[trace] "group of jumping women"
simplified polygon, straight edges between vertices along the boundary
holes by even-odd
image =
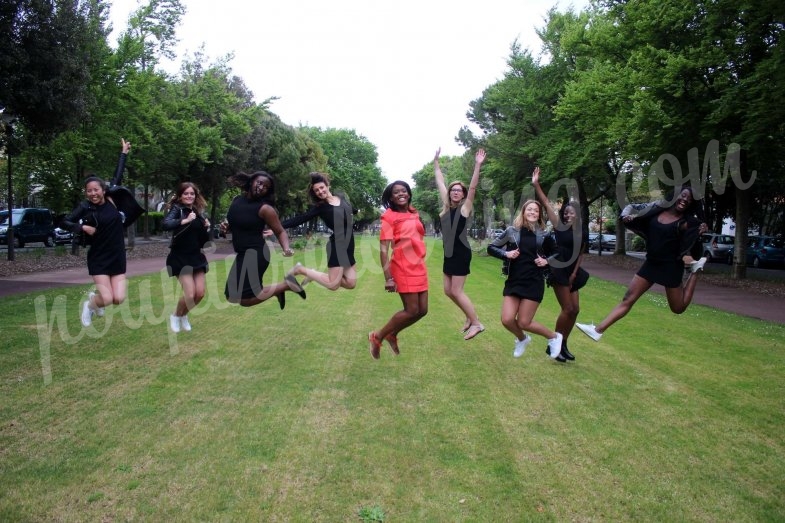
[[[526,200],[510,226],[487,246],[487,253],[504,261],[506,278],[502,294],[501,324],[515,336],[513,357],[521,357],[532,340],[528,332],[547,338],[546,354],[560,363],[575,359],[566,344],[574,326],[597,342],[608,328],[628,313],[637,300],[654,284],[664,285],[670,310],[679,315],[689,306],[706,258],[696,259],[694,249],[700,236],[707,228],[701,219],[700,203],[690,187],[681,187],[663,200],[644,205],[628,205],[620,215],[625,226],[646,240],[646,257],[620,302],[598,325],[576,323],[580,308],[579,293],[590,276],[581,266],[586,247],[577,204],[568,200],[556,212],[539,183],[539,168],[535,168],[531,180],[537,198]],[[306,299],[305,284],[311,280],[330,290],[355,288],[357,281],[352,207],[346,198],[332,193],[328,174],[312,172],[307,190],[311,203],[307,212],[281,222],[275,208],[275,178],[265,171],[235,174],[228,182],[242,191],[231,203],[221,230],[231,232],[235,258],[226,278],[225,295],[228,302],[250,307],[275,297],[283,310],[288,291]],[[63,227],[86,239],[88,271],[96,285],[80,308],[80,321],[86,327],[110,305],[118,305],[126,299],[126,261],[123,231],[144,211],[120,184],[131,144],[122,139],[122,151],[114,177],[109,184],[92,175],[85,180],[85,200],[63,221]],[[381,327],[368,333],[369,352],[374,359],[379,359],[385,340],[395,355],[400,353],[398,334],[428,313],[428,275],[426,267],[425,228],[413,204],[410,184],[399,180],[388,184],[382,195],[380,258],[386,292],[398,293],[403,306]],[[182,295],[169,319],[169,328],[175,333],[192,330],[188,314],[205,296],[205,276],[210,267],[202,249],[209,239],[210,222],[204,215],[206,203],[198,188],[191,182],[182,182],[170,198],[162,227],[173,235],[165,268],[182,286]],[[466,318],[460,330],[469,341],[486,330],[464,289],[473,254],[466,234],[486,151],[478,149],[469,186],[457,180],[447,185],[439,164],[439,149],[433,158],[435,179],[442,203],[440,223],[444,249],[443,282],[445,294],[458,306]],[[296,263],[280,282],[264,286],[263,277],[269,265],[270,253],[266,238],[275,235],[285,257],[293,256],[286,229],[320,218],[332,232],[327,245],[327,272],[322,272]],[[533,319],[545,293],[546,279],[561,307],[553,330]],[[552,226],[552,233],[546,228],[546,216]]]

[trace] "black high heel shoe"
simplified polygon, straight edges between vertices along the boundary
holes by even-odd
[[[564,348],[560,353],[554,360],[558,362],[564,363],[568,360],[564,358]],[[550,356],[550,348],[546,346],[546,347],[545,351],[546,355]]]
[[[575,360],[575,357],[568,349],[566,342],[563,341],[561,349],[561,356],[567,359],[572,361]]]
[[[296,279],[294,275],[287,275],[284,279],[287,284],[292,291],[299,295],[302,299],[306,299],[306,293],[304,289],[300,283]]]

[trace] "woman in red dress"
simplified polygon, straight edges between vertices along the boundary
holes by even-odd
[[[424,240],[425,230],[418,213],[410,204],[412,195],[410,186],[405,181],[395,181],[386,187],[382,196],[382,203],[386,210],[381,217],[380,252],[380,259],[385,279],[385,291],[399,293],[404,309],[395,313],[381,329],[369,333],[370,353],[374,359],[379,359],[382,340],[387,340],[394,354],[399,355],[397,335],[400,331],[417,322],[427,314],[428,306],[428,277],[425,259],[426,250]]]

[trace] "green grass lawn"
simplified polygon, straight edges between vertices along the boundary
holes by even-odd
[[[358,289],[332,292],[311,284],[306,302],[290,292],[284,312],[274,300],[249,309],[228,305],[222,295],[227,264],[214,262],[208,275],[208,298],[190,317],[194,331],[175,336],[166,329],[176,290],[173,281],[158,274],[130,279],[128,302],[84,331],[79,322],[79,303],[89,286],[0,299],[3,347],[0,356],[0,520],[5,521],[384,521],[784,521],[785,513],[785,327],[693,305],[681,316],[670,314],[664,296],[645,294],[630,314],[595,344],[576,330],[569,341],[577,361],[560,365],[544,355],[546,340],[537,337],[520,360],[512,358],[513,338],[499,323],[502,285],[499,260],[475,255],[467,289],[487,330],[467,343],[459,332],[464,317],[441,291],[441,242],[429,243],[430,314],[399,336],[402,354],[396,359],[385,345],[380,362],[370,359],[366,335],[401,307],[398,296],[384,292],[376,238],[358,237]],[[598,321],[622,297],[623,287],[593,278],[582,292],[582,321]],[[324,267],[323,246],[284,260],[277,252],[265,281],[277,281],[295,261]],[[536,318],[552,326],[559,308],[549,289]]]

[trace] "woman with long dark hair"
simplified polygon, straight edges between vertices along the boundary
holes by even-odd
[[[115,173],[110,183],[106,184],[100,177],[90,176],[84,182],[86,200],[80,203],[63,221],[63,228],[68,229],[83,240],[84,245],[89,245],[87,256],[88,273],[92,276],[96,289],[90,292],[86,301],[82,302],[80,312],[81,323],[86,327],[90,326],[94,315],[103,316],[107,305],[118,305],[125,301],[127,293],[126,266],[126,254],[124,236],[124,228],[129,226],[144,212],[130,192],[121,185],[127,156],[131,148],[131,143],[121,139],[122,150]]]
[[[326,173],[314,172],[310,175],[310,181],[307,192],[312,204],[308,211],[300,215],[284,220],[281,225],[286,229],[300,225],[318,217],[332,232],[327,245],[328,269],[326,273],[305,267],[298,262],[288,274],[293,276],[300,275],[307,277],[303,284],[310,279],[332,291],[342,288],[354,289],[357,281],[356,264],[354,254],[355,246],[353,230],[353,218],[354,210],[345,197],[331,193],[330,178]]]
[[[385,279],[384,287],[387,292],[398,292],[404,308],[395,313],[381,329],[370,332],[368,336],[371,356],[375,359],[379,359],[382,340],[387,340],[394,354],[399,355],[397,334],[423,318],[428,313],[428,277],[425,259],[426,251],[424,239],[425,230],[418,213],[411,205],[412,192],[408,183],[399,180],[391,183],[385,189],[382,196],[382,203],[386,210],[381,217],[380,250],[380,260]]]
[[[695,199],[692,187],[679,187],[662,200],[648,204],[632,204],[625,207],[620,215],[626,227],[646,240],[646,259],[630,283],[621,302],[597,325],[577,323],[577,327],[594,341],[598,341],[607,329],[626,315],[641,296],[656,283],[665,287],[667,301],[672,313],[681,314],[686,310],[692,301],[698,277],[707,261],[706,257],[695,260],[694,256],[701,256],[695,248],[702,233],[708,229],[703,221],[702,200]],[[687,279],[682,283],[685,267],[689,272]]]
[[[265,272],[269,265],[270,252],[263,235],[264,227],[269,227],[276,236],[286,257],[292,256],[293,252],[290,248],[288,235],[282,226],[274,205],[275,185],[273,176],[263,170],[249,174],[241,172],[229,178],[230,185],[242,189],[242,193],[234,198],[227,213],[227,222],[223,230],[232,232],[232,241],[236,256],[227,276],[225,292],[228,301],[246,307],[257,305],[274,296],[278,299],[280,308],[285,308],[285,292],[291,290],[306,299],[305,292],[292,276],[284,281],[264,287],[262,281]]]
[[[180,283],[183,290],[183,294],[170,318],[170,328],[174,333],[193,330],[187,315],[203,298],[205,293],[205,276],[210,267],[202,248],[209,239],[210,222],[204,214],[206,203],[197,186],[190,182],[183,182],[178,187],[168,203],[168,211],[162,222],[162,230],[172,231],[172,237],[166,263],[167,271],[170,277],[176,277]]]

